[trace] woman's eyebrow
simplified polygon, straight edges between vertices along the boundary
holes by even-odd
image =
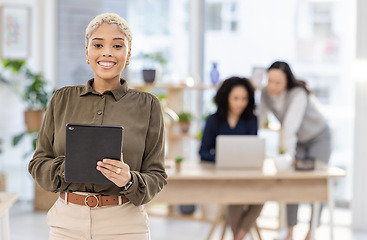
[[[125,38],[117,37],[112,39],[115,40],[121,40],[125,42]],[[105,40],[103,38],[95,37],[97,38],[94,38],[90,41],[101,40]]]
[[[120,40],[125,41],[125,39],[120,37],[116,37],[118,38],[113,38],[113,40]]]
[[[94,38],[90,41],[99,40],[103,40],[103,38]]]

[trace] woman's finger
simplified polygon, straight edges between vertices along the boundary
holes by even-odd
[[[97,166],[97,169],[107,178],[114,183],[119,187],[125,186],[126,184],[130,179],[130,173],[127,171],[122,172],[119,174],[116,173],[108,169],[104,168],[100,166]]]
[[[104,161],[99,161],[98,160],[97,165],[116,172],[116,171],[120,172],[121,171],[116,169],[126,169],[127,167],[127,165],[117,160],[105,159],[102,160]]]
[[[103,163],[118,167],[123,168],[127,166],[128,165],[123,162],[119,160],[109,159],[103,159],[102,161]]]
[[[129,169],[125,167],[127,166],[120,166],[109,164],[104,162],[98,161],[97,164],[97,166],[105,169],[115,173],[117,174],[121,174],[124,171],[130,170]]]

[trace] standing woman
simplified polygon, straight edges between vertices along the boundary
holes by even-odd
[[[224,81],[217,93],[215,97],[215,102],[217,106],[217,112],[208,118],[205,127],[199,153],[203,161],[215,162],[215,157],[216,137],[219,135],[257,135],[258,125],[257,118],[254,114],[255,105],[254,100],[254,90],[251,84],[246,78],[233,77]],[[228,208],[228,214],[227,218],[233,232],[234,240],[242,240],[246,235],[255,222],[262,209],[263,205],[230,205]]]
[[[291,155],[293,159],[297,158],[302,159],[308,157],[312,157],[327,163],[331,153],[330,133],[329,128],[325,119],[311,100],[309,91],[303,82],[296,79],[293,74],[289,66],[286,62],[276,61],[268,69],[268,84],[262,91],[261,98],[259,122],[261,127],[264,124],[268,111],[271,111],[280,122],[282,127],[283,140],[282,145],[287,153]],[[293,232],[293,228],[297,223],[297,218],[298,204],[287,204],[287,211],[288,233],[286,240],[292,239]],[[310,230],[305,238],[310,239]]]
[[[148,217],[143,205],[149,202],[163,187],[166,183],[166,175],[164,165],[164,128],[161,107],[158,99],[150,93],[129,89],[127,81],[121,78],[121,73],[130,60],[132,34],[130,28],[125,20],[116,14],[106,13],[97,16],[91,21],[86,29],[85,39],[87,64],[89,64],[94,72],[94,78],[88,81],[85,86],[74,86],[62,88],[56,91],[50,102],[39,134],[36,151],[29,165],[29,171],[38,184],[47,191],[60,192],[60,197],[48,212],[47,221],[50,227],[50,239],[108,239],[145,240],[149,239]],[[67,183],[64,179],[65,139],[65,127],[67,123],[75,123],[101,125],[119,125],[124,127],[124,141],[121,160],[103,159],[97,163],[96,168],[114,184]]]

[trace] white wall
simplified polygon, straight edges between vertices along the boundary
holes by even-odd
[[[367,41],[366,43],[367,35],[365,31],[367,24],[367,18],[365,11],[367,4],[366,0],[357,0],[357,45],[356,49],[357,57],[355,64],[354,74],[356,99],[355,100],[355,135],[354,140],[355,144],[354,151],[353,186],[352,211],[352,226],[354,230],[361,231],[367,231],[367,224],[366,220],[367,212],[367,194],[365,186],[367,179],[366,171],[367,167],[367,150],[366,145],[367,127],[366,123],[367,115],[366,108],[367,110],[367,76],[366,72],[367,66]]]
[[[212,31],[206,31],[205,42],[205,54],[206,56],[205,63],[218,62],[219,71],[222,79],[235,75],[245,76],[249,77],[253,66],[268,66],[273,61],[275,56],[279,59],[283,59],[292,60],[295,46],[294,30],[296,21],[295,12],[297,1],[290,0],[278,1],[258,1],[244,0],[242,1],[237,1],[239,14],[238,19],[238,29],[236,32]],[[211,69],[211,65],[205,65],[204,79],[209,82],[209,72]]]
[[[367,67],[367,59],[358,59],[355,64],[356,95],[355,110],[355,134],[354,141],[355,141],[354,152],[353,185],[352,212],[352,225],[354,230],[367,231],[367,224],[366,220],[367,212],[367,194],[365,186],[367,179],[366,175],[367,163],[366,159],[367,155],[366,141],[367,131],[366,118],[367,120],[367,75],[365,71]]]

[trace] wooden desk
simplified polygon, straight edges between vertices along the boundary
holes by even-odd
[[[10,208],[18,198],[18,194],[12,193],[0,192],[0,239],[3,240],[8,240],[10,239],[9,228],[9,210]]]
[[[316,162],[316,169],[313,171],[296,171],[292,170],[285,172],[277,172],[272,159],[267,159],[262,170],[221,170],[217,169],[211,164],[205,163],[201,164],[197,163],[184,163],[180,173],[176,173],[173,168],[167,170],[168,176],[168,185],[154,198],[152,202],[161,202],[171,204],[205,204],[209,203],[226,204],[249,204],[264,203],[268,201],[276,201],[290,203],[313,202],[316,213],[320,207],[320,202],[328,202],[330,210],[330,220],[331,239],[333,239],[333,210],[334,206],[333,191],[333,181],[334,179],[345,175],[345,171],[336,167],[329,166],[320,162]],[[313,223],[311,227],[313,239],[318,216],[314,213]]]

